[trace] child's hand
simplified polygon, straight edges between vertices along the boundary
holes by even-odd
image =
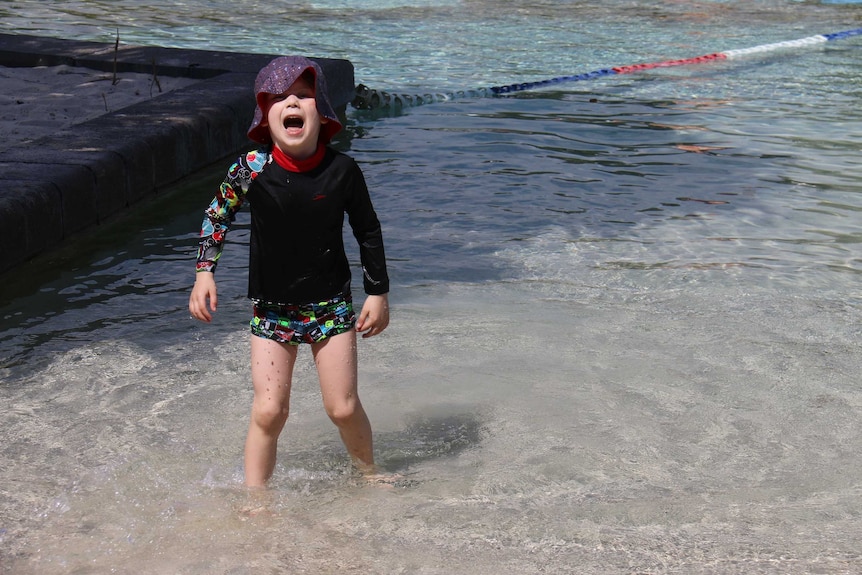
[[[190,296],[189,305],[189,309],[191,316],[199,320],[209,323],[212,318],[210,311],[215,312],[217,307],[217,292],[213,272],[196,272],[196,280]],[[209,303],[209,309],[207,309],[207,300]]]
[[[388,294],[382,295],[368,295],[364,303],[355,329],[359,332],[364,332],[361,337],[366,338],[380,333],[389,325],[389,315]]]

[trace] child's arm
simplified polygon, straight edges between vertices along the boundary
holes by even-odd
[[[364,303],[359,317],[357,321],[356,330],[362,333],[363,338],[371,337],[380,333],[389,325],[389,313],[388,294],[381,295],[368,295]]]
[[[189,309],[191,316],[202,321],[210,322],[212,318],[211,313],[217,310],[217,292],[214,277],[214,272],[222,252],[225,236],[237,212],[244,202],[245,194],[252,180],[263,168],[268,157],[263,149],[244,154],[230,168],[215,197],[206,211],[201,230],[196,267],[196,278],[189,302]]]
[[[209,323],[212,319],[211,312],[215,312],[217,308],[217,292],[213,272],[196,272],[196,280],[190,296],[189,305],[189,310],[192,317],[201,321]],[[209,310],[207,307],[207,301],[209,304]]]
[[[356,163],[351,158],[351,195],[346,210],[349,217],[349,222],[359,246],[363,277],[363,287],[367,296],[357,321],[356,330],[361,333],[364,339],[381,333],[388,325],[390,320],[388,299],[389,281],[380,222],[373,207],[364,176]]]

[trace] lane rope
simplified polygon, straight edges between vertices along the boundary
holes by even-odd
[[[352,107],[361,110],[369,110],[393,107],[409,107],[457,99],[489,97],[531,90],[564,83],[587,80],[619,74],[630,74],[652,69],[701,64],[724,60],[732,60],[753,56],[757,56],[781,50],[791,50],[810,47],[855,36],[862,35],[862,27],[835,33],[816,35],[794,40],[766,44],[748,48],[723,51],[695,57],[606,68],[579,74],[561,76],[537,81],[442,93],[410,94],[393,93],[371,89],[361,84],[356,87]]]

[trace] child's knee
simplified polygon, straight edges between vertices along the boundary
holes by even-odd
[[[252,411],[252,419],[255,424],[263,429],[279,431],[283,427],[289,416],[289,407],[275,404],[263,403],[254,405]]]
[[[352,400],[348,400],[325,406],[326,412],[328,416],[335,425],[340,426],[348,424],[358,412],[358,401]]]

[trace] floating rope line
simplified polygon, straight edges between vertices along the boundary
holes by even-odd
[[[392,93],[371,89],[361,84],[357,86],[352,104],[354,108],[364,110],[393,107],[409,107],[457,99],[490,97],[535,89],[568,82],[582,81],[619,74],[629,74],[652,69],[708,63],[720,60],[731,60],[756,55],[760,55],[780,50],[803,48],[821,44],[862,34],[862,27],[837,33],[816,35],[796,40],[786,41],[762,45],[749,48],[723,51],[696,57],[600,69],[590,72],[580,74],[563,76],[537,81],[444,93],[413,95]]]

